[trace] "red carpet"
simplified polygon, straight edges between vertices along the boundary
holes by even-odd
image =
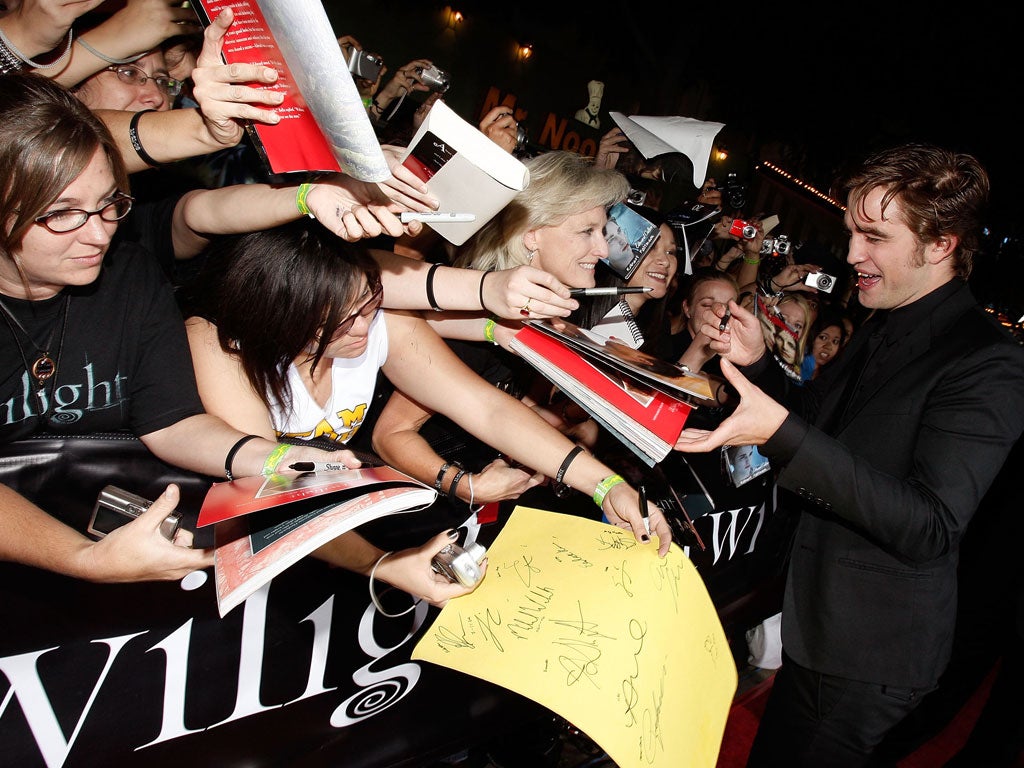
[[[773,678],[769,678],[738,695],[730,711],[725,730],[716,768],[744,768],[772,684]],[[898,763],[899,768],[938,768],[962,747],[971,731],[987,698],[997,669],[993,669],[958,714],[942,732]]]

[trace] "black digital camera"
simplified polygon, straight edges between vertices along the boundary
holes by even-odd
[[[746,204],[746,199],[747,191],[746,186],[739,181],[738,176],[736,172],[729,172],[724,182],[717,187],[718,191],[722,192],[724,200],[731,209],[742,209]]]
[[[112,485],[107,485],[100,492],[87,528],[88,532],[100,538],[104,537],[116,529],[130,522],[149,509],[153,502]],[[169,514],[161,523],[160,530],[165,538],[172,540],[180,525],[182,515],[176,511]]]

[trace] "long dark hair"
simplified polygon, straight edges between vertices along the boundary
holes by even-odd
[[[380,283],[379,267],[364,247],[342,241],[319,224],[305,218],[277,228],[217,239],[209,246],[205,263],[199,275],[180,291],[179,297],[185,316],[200,316],[216,324],[221,348],[238,357],[250,384],[269,408],[273,399],[286,408],[292,403],[286,375],[291,363],[307,351],[316,370],[336,328],[360,293],[364,276],[372,289]]]

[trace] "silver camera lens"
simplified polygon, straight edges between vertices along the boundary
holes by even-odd
[[[742,228],[742,237],[749,240],[755,238],[757,234],[757,229],[752,225],[748,225]]]
[[[429,87],[432,91],[443,94],[449,89],[451,84],[449,75],[435,66],[427,69],[421,67],[416,70],[421,77],[422,82]]]
[[[805,279],[805,284],[818,290],[827,293],[831,292],[835,284],[835,278],[827,273],[809,273]]]
[[[517,125],[516,144],[514,151],[518,152],[524,149],[528,140],[528,135],[526,129],[521,125]]]
[[[478,543],[474,542],[467,545],[465,549],[455,544],[448,545],[433,557],[431,565],[434,571],[443,575],[453,583],[457,582],[469,588],[474,585],[484,576],[479,566],[486,556],[486,548]]]

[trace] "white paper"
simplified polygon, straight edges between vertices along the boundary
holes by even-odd
[[[429,178],[425,179],[431,193],[439,200],[442,212],[474,213],[475,220],[465,223],[427,222],[429,226],[454,245],[461,245],[500,211],[529,184],[529,171],[521,161],[503,149],[441,101],[436,101],[410,143],[402,162],[409,161],[410,156],[423,158]]]
[[[302,95],[344,172],[361,181],[378,182],[391,178],[390,170],[334,33],[321,0],[256,0]]]
[[[703,121],[681,116],[648,116],[636,115],[628,117],[621,113],[612,111],[610,116],[644,158],[649,159],[663,154],[677,152],[683,154],[690,159],[694,169],[694,187],[701,187],[706,177],[714,140],[723,127],[723,123]]]

